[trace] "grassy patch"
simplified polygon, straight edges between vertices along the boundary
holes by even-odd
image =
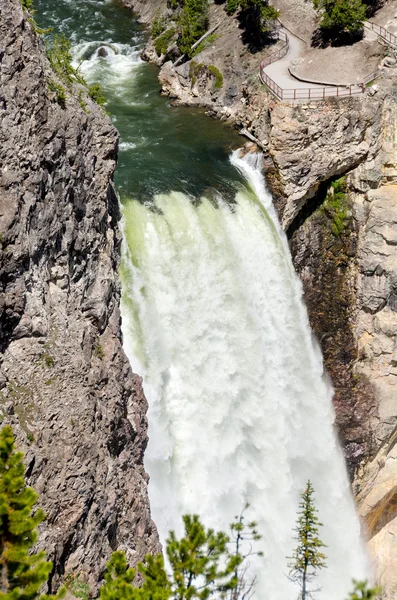
[[[49,89],[56,94],[56,102],[63,108],[65,108],[66,104],[66,93],[65,89],[62,85],[58,83],[53,80],[49,80],[48,85]]]
[[[94,349],[96,357],[97,356],[102,361],[105,355],[104,352],[102,345],[98,342]]]
[[[65,578],[65,584],[67,588],[76,598],[80,598],[82,600],[88,600],[91,596],[91,591],[89,585],[82,579],[74,573],[69,573]]]
[[[331,221],[331,230],[334,235],[338,237],[342,235],[349,223],[351,215],[349,208],[346,177],[343,177],[332,182],[320,211],[324,212]]]
[[[223,76],[219,69],[213,65],[206,65],[202,63],[196,63],[193,59],[190,63],[189,74],[193,87],[196,83],[198,78],[201,73],[205,73],[210,76],[214,78],[215,83],[214,84],[216,89],[220,89],[223,85]]]
[[[55,366],[55,359],[51,352],[50,351],[51,346],[49,343],[45,343],[47,344],[44,344],[44,349],[40,356],[39,360],[43,366],[46,366],[47,368],[51,368]]]
[[[154,45],[156,53],[159,56],[166,53],[172,39],[175,35],[176,31],[175,28],[171,27],[166,31],[159,36],[155,41]]]
[[[223,85],[223,76],[219,69],[213,65],[209,65],[208,68],[209,72],[215,77],[215,88],[220,89]]]

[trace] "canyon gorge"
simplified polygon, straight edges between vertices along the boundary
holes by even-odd
[[[56,590],[66,573],[82,572],[95,593],[112,550],[123,548],[132,564],[159,549],[167,533],[188,510],[209,515],[209,525],[224,527],[248,499],[272,550],[257,567],[268,583],[258,582],[276,600],[294,596],[282,568],[274,572],[290,550],[289,535],[304,481],[314,480],[331,565],[322,582],[325,600],[343,600],[352,577],[364,577],[371,572],[360,539],[343,459],[333,434],[332,385],[336,425],[362,529],[385,600],[396,598],[397,442],[397,254],[396,131],[397,66],[382,67],[380,79],[359,97],[292,104],[277,102],[258,80],[259,57],[245,49],[236,20],[225,15],[222,4],[211,4],[211,27],[221,22],[216,40],[195,59],[176,66],[165,56],[158,56],[147,30],[160,13],[167,13],[167,1],[75,2],[38,0],[36,22],[71,38],[73,59],[89,83],[101,82],[109,116],[78,85],[66,90],[66,104],[58,102],[59,79],[49,63],[42,38],[18,0],[0,0],[0,138],[1,328],[0,409],[3,422],[11,424],[26,458],[28,481],[38,492],[48,519],[42,524],[39,544],[54,562],[48,591]],[[293,1],[283,22],[292,28],[295,14],[313,18],[305,2]],[[245,142],[234,130],[248,129],[262,148],[249,147],[246,157],[236,149]],[[223,85],[216,88],[209,66],[213,65],[223,74]],[[374,48],[379,60],[392,50]],[[273,3],[284,14],[283,0]],[[298,22],[297,35],[308,35]]]

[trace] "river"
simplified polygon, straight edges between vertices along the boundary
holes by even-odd
[[[183,513],[199,513],[206,525],[224,530],[248,501],[248,516],[254,518],[263,537],[258,546],[265,556],[252,558],[250,569],[258,577],[254,595],[261,600],[295,600],[299,591],[288,578],[288,559],[297,543],[293,536],[300,496],[310,478],[316,491],[315,498],[322,524],[320,535],[326,545],[327,566],[318,577],[322,600],[345,600],[353,578],[364,578],[368,569],[344,462],[333,426],[332,389],[324,375],[321,353],[311,334],[300,283],[294,272],[288,247],[263,179],[260,156],[241,157],[236,148],[242,141],[235,133],[196,110],[172,107],[159,93],[156,68],[138,59],[145,40],[145,32],[118,2],[94,0],[38,0],[38,20],[41,26],[51,26],[71,39],[74,59],[89,82],[100,82],[108,101],[106,107],[121,136],[119,159],[115,182],[122,203],[124,244],[121,271],[123,287],[122,309],[124,344],[134,370],[142,375],[149,404],[149,441],[145,463],[151,478],[149,489],[152,513],[163,542],[171,528],[181,533]],[[108,56],[99,57],[96,50],[105,45]]]

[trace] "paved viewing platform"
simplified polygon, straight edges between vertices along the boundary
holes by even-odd
[[[325,83],[296,76],[292,73],[291,66],[295,60],[304,54],[306,46],[305,42],[286,28],[282,27],[276,31],[278,38],[282,43],[281,47],[261,62],[260,69],[260,76],[261,80],[279,101],[290,101],[307,99],[314,100],[319,100],[329,97],[345,97],[363,94],[366,90],[367,84],[378,76],[378,71],[368,74],[362,81],[348,85],[343,84],[339,85]],[[397,37],[386,29],[371,22],[367,22],[363,25],[367,30],[371,30],[390,46],[397,48]]]

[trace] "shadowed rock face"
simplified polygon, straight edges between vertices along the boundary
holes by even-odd
[[[0,10],[0,288],[1,315],[0,320],[0,409],[3,421],[11,423],[17,436],[17,444],[25,451],[28,479],[38,492],[48,518],[41,527],[39,546],[45,548],[55,564],[49,587],[55,589],[65,573],[87,573],[89,582],[95,587],[102,575],[106,561],[115,548],[124,548],[133,563],[158,547],[157,533],[150,517],[143,454],[146,444],[146,403],[139,376],[133,375],[122,348],[119,310],[120,288],[117,272],[120,257],[119,208],[112,184],[117,152],[117,133],[101,109],[87,99],[87,113],[81,107],[76,96],[67,93],[66,108],[61,108],[47,82],[57,79],[50,70],[42,45],[22,11],[18,0],[2,0]]]

